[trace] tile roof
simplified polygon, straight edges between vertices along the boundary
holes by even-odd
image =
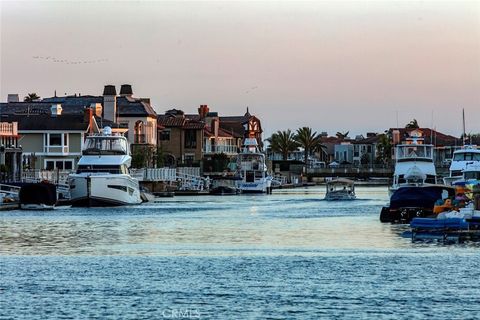
[[[80,130],[84,131],[87,130],[89,123],[84,120],[84,115],[62,115],[54,117],[48,114],[42,114],[38,115],[32,115],[28,116],[20,115],[2,115],[2,120],[5,121],[14,122],[12,121],[18,122],[18,130],[29,130],[44,131],[48,130],[75,131]]]
[[[444,134],[435,130],[428,128],[418,128],[418,130],[422,131],[425,143],[432,143],[436,146],[455,146],[462,145],[461,139],[450,135]],[[400,132],[400,136],[404,139],[409,134],[407,133],[415,129],[397,128],[390,128],[389,130],[390,134],[393,130],[397,130]]]
[[[63,113],[76,114],[83,114],[85,107],[89,106],[93,103],[101,103],[103,106],[103,96],[67,96],[63,97],[55,97],[45,98],[38,102],[33,102],[29,103],[25,102],[5,103],[0,103],[0,113],[25,113],[29,109],[35,109],[44,110],[49,113],[52,104],[62,104]],[[119,97],[117,99],[117,108],[119,116],[156,116],[156,113],[152,106],[148,103],[148,99],[144,99],[128,97]]]

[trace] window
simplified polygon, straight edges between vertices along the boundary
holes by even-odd
[[[71,171],[73,168],[73,160],[71,159],[53,159],[51,160],[46,160],[45,163],[45,167],[44,165],[45,170],[66,170]]]
[[[53,161],[46,161],[46,164],[45,169],[48,170],[53,170],[55,165],[55,162]]]
[[[372,147],[373,146],[369,145],[367,147],[367,152],[370,153],[372,152]]]
[[[160,134],[160,140],[163,141],[170,141],[170,130],[163,130]]]
[[[194,155],[192,154],[185,154],[185,162],[186,164],[191,166],[193,163],[195,159]]]
[[[191,129],[187,129],[186,131],[185,129],[185,148],[196,148],[197,144],[196,139],[196,130]]]
[[[52,146],[62,146],[62,134],[49,134],[49,145]]]

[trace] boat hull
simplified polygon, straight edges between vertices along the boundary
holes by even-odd
[[[71,202],[72,206],[83,207],[95,207],[118,206],[140,204],[142,201],[139,188],[139,184],[137,180],[128,175],[105,175],[83,174],[70,175],[69,181],[71,193]]]
[[[239,182],[237,183],[237,187],[241,192],[242,193],[266,193],[267,191],[267,183],[266,181],[263,181],[259,182]]]

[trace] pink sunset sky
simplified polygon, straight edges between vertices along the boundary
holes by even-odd
[[[435,126],[437,130],[459,136],[461,132],[461,109],[465,109],[467,120],[467,132],[480,133],[480,2],[437,2],[433,1],[405,2],[136,2],[15,2],[2,1],[0,27],[0,99],[5,102],[8,93],[18,93],[22,97],[32,91],[43,97],[75,93],[101,95],[104,84],[132,84],[135,96],[150,97],[153,105],[159,114],[174,106],[192,114],[200,104],[207,104],[222,115],[242,114],[248,105],[251,112],[260,117],[267,135],[276,130],[309,126],[333,135],[338,131],[350,131],[352,135],[369,131],[380,132],[397,124],[404,125],[415,117],[422,126]]]

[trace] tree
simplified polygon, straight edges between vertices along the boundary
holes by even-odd
[[[270,147],[273,152],[277,152],[282,154],[282,160],[288,160],[288,153],[298,150],[298,144],[295,139],[295,135],[289,129],[285,131],[278,131],[272,134],[272,136],[266,140],[270,143]]]
[[[29,93],[28,95],[24,97],[24,102],[32,102],[40,99],[40,95],[39,97],[36,93]]]
[[[416,119],[414,119],[408,123],[405,127],[407,129],[418,129],[419,127],[418,123]]]
[[[321,143],[321,136],[316,132],[312,132],[312,129],[308,127],[303,127],[298,129],[295,136],[295,140],[297,141],[298,145],[304,149],[304,158],[305,164],[308,164],[308,157],[312,151],[319,150]]]
[[[392,144],[391,144],[389,136],[386,134],[381,134],[378,141],[377,148],[377,160],[375,160],[379,163],[384,163],[384,164],[390,161],[391,159]]]
[[[343,133],[341,132],[337,132],[336,135],[339,139],[343,140],[348,137],[349,131],[344,131]]]

